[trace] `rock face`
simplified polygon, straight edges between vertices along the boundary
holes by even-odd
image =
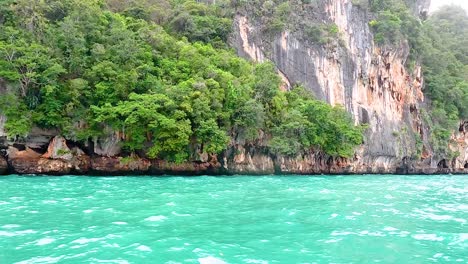
[[[7,153],[9,163],[13,172],[20,174],[43,174],[60,175],[76,173],[77,174],[83,174],[89,172],[90,162],[89,157],[83,154],[85,153],[77,148],[71,150],[69,149],[64,138],[59,136],[52,139],[45,154],[41,154],[28,147],[24,150],[20,150],[12,146],[9,147]]]
[[[449,166],[453,168],[458,172],[464,172],[462,171],[468,172],[468,147],[467,149],[468,143],[468,120],[460,124],[459,132],[454,135],[452,139],[454,143],[451,147],[453,151],[461,154],[453,160]]]
[[[260,148],[260,149],[254,148],[252,147],[248,148],[239,145],[232,148],[226,152],[223,158],[223,169],[231,174],[271,174],[275,173],[275,166],[273,160],[273,158]]]
[[[6,159],[2,156],[0,156],[0,175],[6,174],[8,170],[8,165]]]
[[[105,157],[98,156],[91,158],[91,170],[93,173],[110,175],[123,174],[136,174],[147,173],[151,165],[149,160],[136,157],[123,158],[121,157]]]
[[[0,138],[2,137],[6,137],[6,133],[4,128],[6,120],[6,117],[5,116],[0,114]]]
[[[364,146],[358,150],[354,159],[345,161],[341,159],[324,160],[319,154],[301,154],[296,158],[277,158],[274,165],[279,167],[280,171],[303,173],[340,171],[345,173],[382,172],[438,171],[444,167],[439,164],[445,158],[433,153],[429,141],[429,133],[421,115],[425,108],[425,99],[422,91],[424,84],[420,66],[416,66],[413,71],[408,71],[405,65],[409,55],[409,45],[402,41],[399,46],[382,48],[375,45],[369,23],[369,12],[365,9],[353,4],[351,0],[319,0],[309,4],[300,4],[291,0],[292,16],[292,25],[281,32],[270,35],[265,34],[263,17],[257,17],[255,8],[240,10],[235,19],[235,32],[231,42],[241,56],[257,61],[270,60],[275,64],[287,87],[293,84],[302,84],[318,98],[334,105],[342,105],[353,116],[356,123],[368,125]],[[309,37],[301,25],[311,25],[325,22],[338,28],[340,40],[321,45],[310,41]],[[411,6],[415,14],[423,15],[428,9],[430,0],[418,0]],[[468,152],[468,144],[455,134],[459,142],[457,149],[460,153]],[[463,158],[455,163],[449,162],[448,167],[454,171],[463,169]]]
[[[43,158],[50,159],[55,159],[70,160],[74,157],[72,152],[67,145],[66,142],[65,138],[64,138],[60,136],[55,136],[52,140],[49,145],[46,153],[42,155]]]
[[[117,132],[112,131],[110,128],[106,127],[104,131],[106,136],[99,138],[94,138],[93,142],[94,144],[94,151],[97,155],[109,157],[117,156],[121,151],[121,144],[122,136]]]

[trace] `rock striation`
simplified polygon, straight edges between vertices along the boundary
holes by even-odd
[[[452,171],[462,171],[468,159],[462,154],[468,152],[468,145],[461,134],[453,136],[457,143],[456,149],[462,155],[454,161],[445,161],[446,157],[433,152],[429,138],[429,131],[423,117],[427,103],[423,93],[424,83],[421,68],[418,64],[410,72],[405,65],[409,57],[409,45],[405,40],[395,47],[376,46],[369,24],[370,12],[349,0],[319,0],[309,4],[290,2],[292,13],[292,25],[280,32],[266,35],[264,17],[256,15],[256,8],[250,8],[239,11],[235,19],[235,31],[230,41],[240,55],[255,61],[270,61],[275,64],[287,88],[297,83],[303,85],[318,98],[334,105],[341,105],[352,115],[356,123],[368,125],[364,144],[356,153],[354,159],[328,159],[319,153],[299,153],[297,157],[277,157],[274,164],[284,171],[299,173],[317,172],[370,173],[384,172],[389,173],[408,173],[445,171],[448,167]],[[339,40],[321,44],[309,41],[310,37],[302,26],[325,23],[337,26]],[[430,0],[418,0],[412,6],[414,14],[424,16],[427,12]]]

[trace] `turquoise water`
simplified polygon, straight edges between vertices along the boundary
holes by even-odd
[[[284,176],[268,177],[75,177],[31,177],[7,176],[0,179],[0,263],[198,263],[199,258],[210,256],[232,263],[468,263],[468,176],[363,176],[317,177]]]

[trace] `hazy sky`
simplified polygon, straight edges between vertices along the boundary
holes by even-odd
[[[433,11],[437,9],[438,7],[449,4],[455,4],[461,6],[466,10],[468,11],[468,0],[431,0],[431,6],[430,10]]]

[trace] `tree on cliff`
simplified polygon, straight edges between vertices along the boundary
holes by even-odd
[[[11,138],[27,135],[32,126],[58,129],[69,138],[84,141],[102,134],[105,127],[110,127],[124,135],[123,145],[126,151],[140,153],[152,158],[160,158],[180,162],[188,159],[197,151],[215,154],[223,151],[233,142],[240,140],[253,144],[264,134],[274,134],[268,146],[275,152],[286,155],[296,155],[311,148],[318,148],[331,155],[351,156],[354,146],[362,142],[361,130],[356,127],[343,109],[331,107],[308,96],[298,98],[299,91],[287,94],[279,90],[280,80],[272,64],[253,64],[238,57],[225,44],[232,25],[229,9],[223,9],[227,2],[220,2],[216,5],[207,5],[192,1],[160,1],[140,0],[128,1],[74,0],[28,1],[24,0],[12,1],[0,2],[0,77],[8,82],[8,93],[1,96],[0,112],[7,115],[6,131]],[[296,125],[307,126],[305,130],[291,127]],[[283,150],[278,147],[284,142]]]

